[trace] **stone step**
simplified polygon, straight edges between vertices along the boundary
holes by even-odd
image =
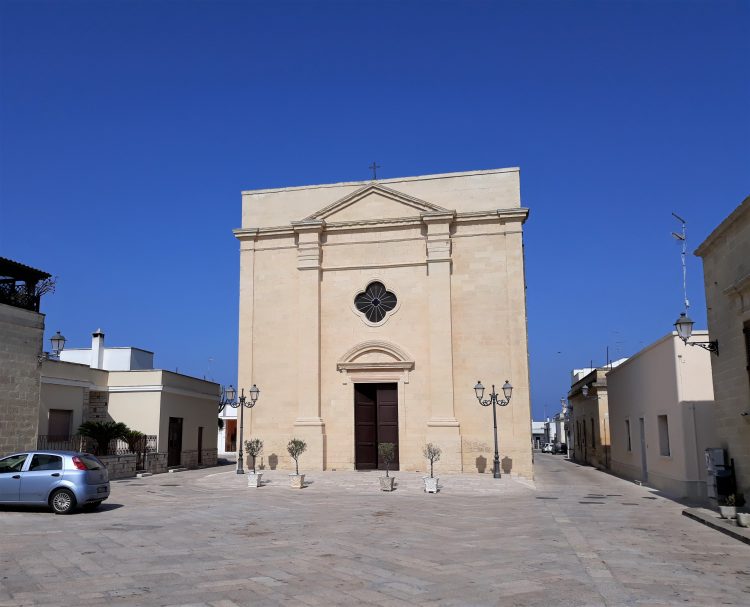
[[[137,478],[144,478],[149,477],[153,475],[153,473],[149,472],[138,472],[136,475]]]
[[[184,467],[173,467],[175,468],[171,468],[167,471],[170,473],[183,472],[188,470],[188,468]]]

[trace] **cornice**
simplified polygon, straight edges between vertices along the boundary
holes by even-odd
[[[445,217],[457,223],[484,221],[518,221],[525,222],[529,214],[529,209],[520,207],[509,209],[497,209],[484,211],[458,212],[449,210],[443,211],[433,211],[424,213],[419,216],[410,216],[394,218],[381,218],[331,222],[319,220],[293,222],[289,225],[285,226],[242,228],[234,229],[233,233],[238,240],[244,240],[278,236],[291,236],[302,230],[341,231],[366,227],[389,227],[416,226],[436,221],[445,221]],[[323,226],[318,228],[314,226]]]
[[[520,167],[506,167],[502,168],[435,174],[403,177],[364,181],[342,182],[327,184],[321,184],[301,186],[295,186],[276,188],[270,188],[251,190],[243,190],[241,194],[245,195],[262,194],[314,189],[333,188],[349,186],[359,186],[378,183],[379,185],[418,181],[427,181],[451,178],[506,173],[516,173],[520,172]]]
[[[724,219],[708,236],[698,247],[694,252],[694,255],[701,257],[705,256],[713,246],[719,242],[720,238],[724,236],[735,224],[743,215],[750,214],[750,195],[739,204],[737,208]]]

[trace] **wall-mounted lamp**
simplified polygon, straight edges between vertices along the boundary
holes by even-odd
[[[689,342],[693,329],[694,321],[683,312],[674,324],[674,326],[680,338],[686,345],[697,346],[714,353],[718,356],[719,352],[718,340],[700,341]]]

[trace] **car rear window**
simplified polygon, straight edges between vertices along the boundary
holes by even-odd
[[[81,461],[85,464],[88,470],[98,470],[102,468],[102,464],[97,458],[92,455],[86,454],[82,454],[78,457],[80,457]]]
[[[34,454],[32,457],[31,463],[29,467],[29,471],[62,470],[62,458],[59,456],[48,454]]]

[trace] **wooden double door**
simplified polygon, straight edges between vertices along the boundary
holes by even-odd
[[[398,392],[396,383],[363,383],[354,385],[355,429],[355,469],[384,469],[385,466],[378,456],[378,444],[387,442],[395,444],[395,458],[390,467],[391,471],[399,468],[398,451]]]

